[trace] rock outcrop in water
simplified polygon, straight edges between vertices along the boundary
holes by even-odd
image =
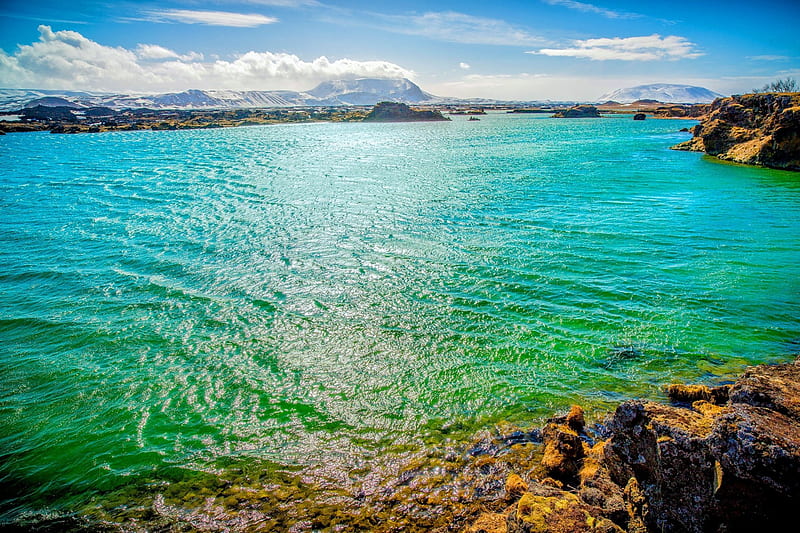
[[[748,164],[791,170],[800,170],[800,93],[760,93],[718,99],[710,106],[710,110],[701,123],[693,128],[694,138],[673,147],[677,150],[702,151],[722,159]]]
[[[543,431],[546,447],[544,465],[547,472],[558,479],[517,481],[515,486],[528,486],[500,521],[496,514],[482,516],[470,531],[522,533],[539,532],[688,532],[781,531],[796,522],[795,510],[800,501],[800,361],[790,364],[751,367],[734,385],[712,388],[701,386],[669,386],[668,395],[680,404],[667,405],[637,400],[623,402],[606,421],[603,440],[593,443],[580,422],[570,423],[570,416],[552,418]],[[581,451],[575,450],[576,441],[581,443]]]
[[[553,116],[553,118],[600,118],[601,116],[597,107],[590,105],[578,105],[562,111],[557,112]]]
[[[414,110],[404,103],[394,102],[380,102],[370,111],[364,119],[365,122],[401,122],[424,121],[449,121],[450,119],[442,115],[440,111],[436,110]]]

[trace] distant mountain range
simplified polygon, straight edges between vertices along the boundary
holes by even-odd
[[[665,103],[711,103],[717,98],[725,96],[702,87],[676,84],[648,84],[629,88],[619,89],[601,96],[597,101],[601,102],[612,101],[620,103],[630,103],[640,100],[654,100]]]
[[[441,103],[452,99],[437,97],[421,90],[419,86],[407,79],[363,79],[327,81],[306,92],[284,91],[189,90],[181,92],[150,95],[118,94],[48,90],[0,89],[0,110],[12,110],[39,105],[50,106],[87,107],[102,106],[114,109],[133,108],[169,109],[240,108],[311,106],[371,105],[386,100],[410,104],[431,103]]]
[[[281,90],[275,91],[191,90],[181,92],[157,94],[129,94],[50,90],[0,89],[0,111],[9,111],[40,105],[52,107],[63,106],[76,108],[97,107],[107,107],[118,110],[126,108],[175,109],[212,109],[357,105],[370,106],[382,101],[402,102],[408,104],[457,104],[482,105],[512,103],[489,99],[461,99],[436,96],[426,92],[408,79],[388,79],[362,78],[360,79],[327,81],[308,91],[302,92]],[[648,99],[666,103],[707,103],[722,95],[701,87],[670,84],[653,84],[617,90],[600,97],[600,103],[611,100],[621,103],[629,103],[639,100]]]

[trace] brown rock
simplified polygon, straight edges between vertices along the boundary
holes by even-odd
[[[580,481],[579,494],[583,501],[602,509],[602,515],[623,526],[628,522],[628,515],[623,496],[623,491],[620,486],[614,483],[604,462],[605,452],[605,442],[600,442],[593,447],[584,459],[579,475]]]
[[[691,409],[637,401],[623,402],[608,423],[611,437],[604,447],[601,463],[592,470],[595,452],[585,459],[581,476],[584,499],[593,503],[602,502],[592,482],[603,468],[607,468],[612,480],[625,487],[624,496],[628,513],[627,531],[699,532],[712,531],[778,531],[794,520],[793,511],[800,502],[800,364],[751,367],[732,387],[709,388],[700,386],[673,388],[683,400],[707,398],[694,401]],[[728,393],[731,399],[725,406],[718,405]]]
[[[467,533],[507,533],[506,516],[507,515],[498,513],[484,513],[467,529]]]
[[[699,125],[693,128],[694,138],[672,148],[679,150],[704,151],[719,158],[747,164],[759,165],[790,170],[800,170],[800,93],[765,93],[741,95],[718,99],[712,104],[708,114]]]
[[[773,410],[796,419],[800,419],[800,359],[793,363],[778,365],[762,365],[748,368],[742,377],[736,381],[730,392],[730,403],[742,403],[765,408]]]
[[[620,405],[609,425],[613,434],[605,450],[612,477],[619,485],[627,485],[634,476],[648,507],[648,512],[642,516],[648,528],[660,531],[704,531],[713,524],[709,523],[713,500],[714,461],[706,439],[711,432],[712,419],[694,411],[647,402],[629,401]]]
[[[544,427],[543,434],[545,445],[544,455],[542,459],[542,465],[549,476],[569,484],[575,483],[580,466],[580,462],[585,453],[582,440],[575,430],[565,424],[559,424],[551,422]]]
[[[585,427],[585,421],[584,410],[578,405],[572,405],[569,412],[566,416],[566,422],[568,426],[577,432],[583,432]]]
[[[621,533],[623,530],[607,519],[600,515],[600,510],[583,502],[575,494],[548,487],[534,486],[532,491],[525,493],[516,505],[509,513],[507,517],[507,532],[512,533],[579,533],[586,532]]]
[[[506,480],[505,487],[506,495],[509,497],[519,497],[528,490],[528,485],[517,473],[510,473]]]
[[[643,517],[648,511],[646,501],[635,478],[630,478],[624,489],[624,498],[628,514],[627,533],[647,533],[647,529]]]

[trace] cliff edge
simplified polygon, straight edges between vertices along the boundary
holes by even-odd
[[[676,150],[701,151],[724,160],[781,169],[800,171],[800,93],[761,93],[734,96],[715,100],[711,105],[708,114],[692,130],[695,137],[671,148]]]

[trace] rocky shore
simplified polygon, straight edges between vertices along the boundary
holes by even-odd
[[[623,401],[602,423],[588,424],[579,405],[549,420],[541,430],[499,425],[465,444],[429,447],[385,464],[350,471],[325,466],[297,471],[247,463],[197,475],[177,472],[173,480],[149,481],[106,494],[73,515],[47,513],[0,525],[0,531],[290,531],[295,533],[318,531],[513,533],[573,533],[580,532],[629,533],[785,531],[795,520],[795,505],[800,504],[800,359],[794,363],[751,367],[734,383],[715,387],[700,385],[669,385],[664,389],[670,403],[636,400]]]
[[[666,389],[671,405],[635,400],[623,402],[607,420],[592,431],[586,429],[581,408],[575,405],[567,415],[551,418],[543,431],[545,449],[542,464],[547,478],[533,478],[523,472],[509,474],[504,491],[513,502],[503,513],[484,513],[467,529],[472,533],[595,532],[694,532],[781,531],[795,523],[795,505],[800,504],[800,361],[790,364],[750,367],[735,384],[718,387],[671,385]]]
[[[701,151],[724,160],[788,170],[800,171],[800,93],[757,93],[718,99],[712,103],[708,112],[699,124],[692,129],[693,138],[672,148],[676,150]]]

